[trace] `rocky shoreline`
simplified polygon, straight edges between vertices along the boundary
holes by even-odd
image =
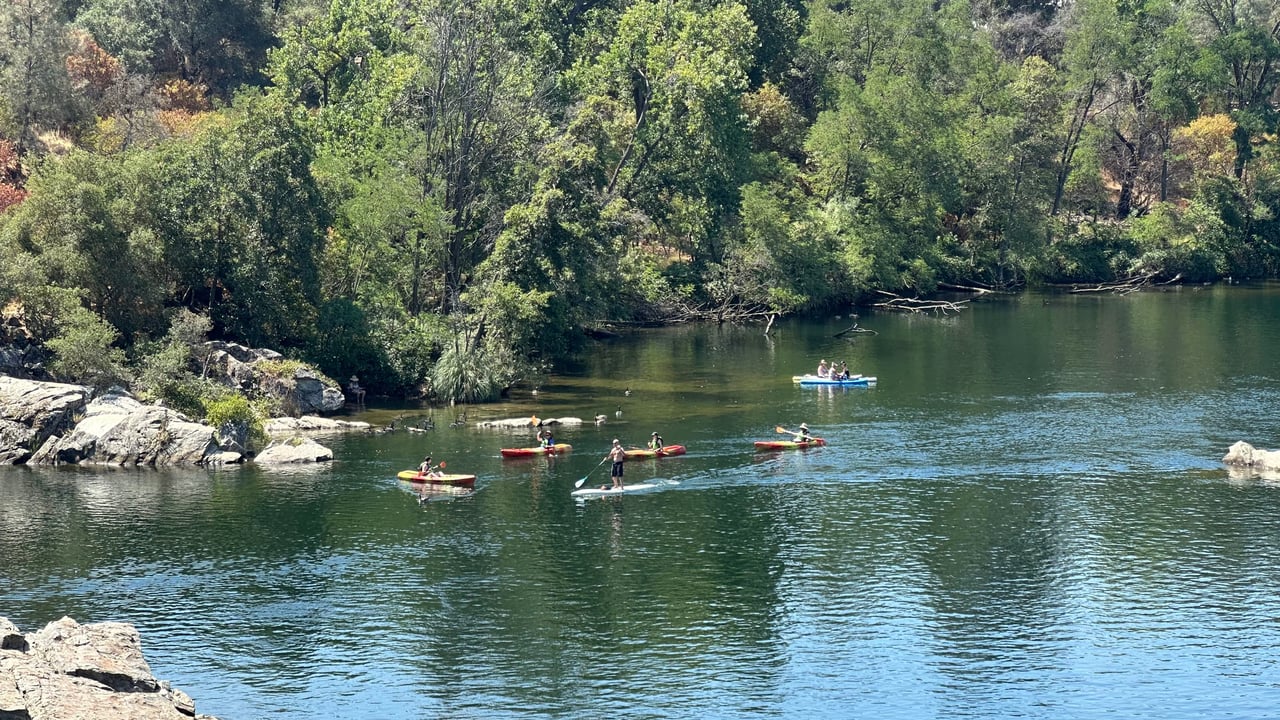
[[[135,627],[129,623],[106,622],[81,625],[68,616],[50,623],[37,632],[24,634],[6,618],[0,616],[0,718],[19,720],[218,720],[212,716],[196,714],[194,701],[186,693],[155,677],[142,654],[140,637]]]
[[[170,408],[142,403],[118,387],[97,396],[88,386],[21,379],[0,375],[0,464],[100,464],[122,466],[220,465],[244,462],[249,456],[241,441],[228,431],[197,422]],[[305,415],[298,418],[277,418],[267,422],[265,429],[272,442],[252,459],[259,464],[330,461],[333,453],[302,434],[321,432],[361,431],[371,429],[367,423],[342,421]]]

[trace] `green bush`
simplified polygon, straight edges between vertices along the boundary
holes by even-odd
[[[127,385],[129,376],[123,351],[113,346],[119,336],[118,332],[109,324],[84,308],[76,308],[60,325],[57,335],[47,343],[48,348],[56,355],[50,363],[50,370],[59,378],[67,381],[87,384],[102,389],[118,384]]]
[[[204,415],[210,426],[216,429],[229,425],[242,425],[248,429],[248,437],[251,444],[261,444],[267,440],[263,424],[263,412],[241,394],[228,391],[221,394],[203,399]]]

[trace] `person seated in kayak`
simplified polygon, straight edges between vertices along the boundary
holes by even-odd
[[[845,361],[840,361],[840,367],[838,377],[843,380],[846,380],[850,378],[850,374],[847,365]]]
[[[798,432],[794,433],[796,442],[802,443],[806,443],[812,440],[813,438],[809,428],[806,423],[801,423]]]
[[[656,431],[652,433],[651,438],[648,444],[649,449],[657,451],[662,450],[664,446],[662,438]]]
[[[829,370],[827,362],[825,359],[821,359],[816,371],[817,377],[822,378],[827,378],[829,375]]]
[[[544,431],[540,431],[541,441],[540,440],[542,447],[549,449],[554,449],[555,443],[551,429],[545,429]]]
[[[441,475],[432,467],[431,462],[432,459],[430,455],[426,455],[419,468],[419,475],[428,478],[435,478]]]

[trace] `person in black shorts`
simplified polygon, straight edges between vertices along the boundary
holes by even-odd
[[[623,467],[625,459],[625,451],[621,445],[619,440],[615,437],[611,449],[606,457],[613,461],[611,470],[612,488],[620,490],[623,489]]]

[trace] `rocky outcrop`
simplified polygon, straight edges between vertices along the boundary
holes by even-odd
[[[262,371],[261,363],[268,361],[280,362],[285,360],[280,353],[267,349],[255,349],[233,343],[214,341],[203,344],[205,361],[201,370],[230,387],[243,392],[260,392],[277,399],[283,409],[291,415],[337,412],[345,405],[345,399],[340,386],[301,363],[282,363],[287,369],[282,376],[277,368],[269,372]]]
[[[254,458],[255,463],[264,465],[305,463],[329,461],[334,457],[332,451],[322,446],[313,440],[306,438],[295,437],[288,440],[279,442],[273,442]]]
[[[275,351],[267,349],[255,349],[234,343],[219,341],[210,341],[203,344],[204,368],[200,369],[223,383],[237,390],[248,391],[254,389],[257,377],[253,365],[264,360],[282,360],[284,356]]]
[[[0,464],[16,464],[27,462],[35,452],[53,436],[64,432],[72,426],[76,416],[85,406],[92,394],[92,390],[84,386],[27,380],[0,375]]]
[[[269,435],[293,435],[300,432],[317,433],[358,431],[368,431],[372,427],[369,423],[358,421],[346,421],[330,419],[316,416],[303,416],[296,418],[287,417],[270,419],[264,423],[264,431]]]
[[[1222,460],[1227,465],[1264,471],[1275,471],[1280,470],[1280,451],[1258,449],[1243,441],[1238,441],[1231,446]]]
[[[154,677],[141,652],[141,640],[131,624],[110,622],[81,625],[69,617],[65,617],[24,638],[6,618],[0,618],[0,712],[0,718],[41,720],[217,720],[208,715],[196,715],[194,702],[187,694]]]
[[[44,353],[32,344],[21,343],[0,345],[0,374],[20,378],[33,379],[45,376],[44,364],[45,360]]]
[[[211,427],[194,422],[172,409],[142,404],[125,391],[113,387],[107,394],[92,401],[85,409],[83,418],[67,434],[51,437],[32,457],[30,462],[51,464],[72,463],[93,463],[128,466],[137,465],[145,466],[199,464],[221,451]]]

